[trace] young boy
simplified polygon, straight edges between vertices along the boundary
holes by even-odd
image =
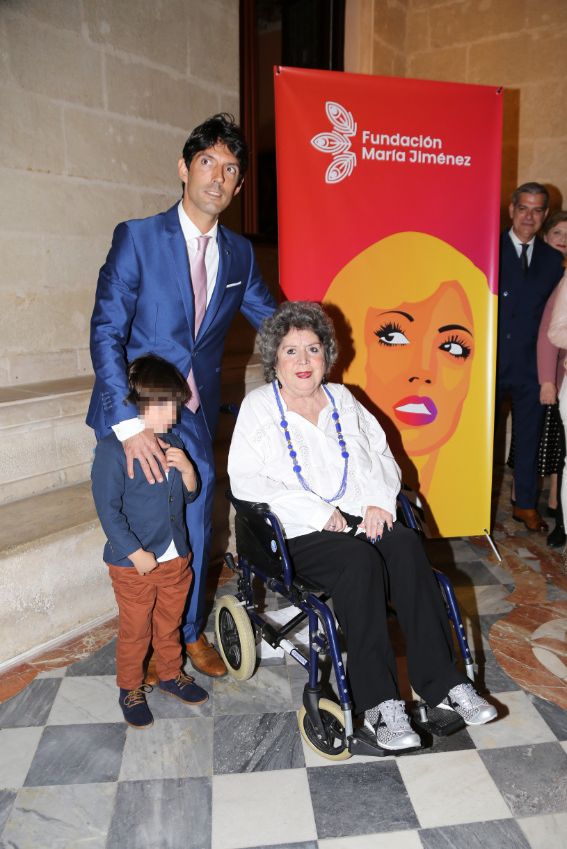
[[[146,728],[154,723],[145,695],[151,688],[143,684],[143,665],[151,640],[153,644],[160,690],[193,706],[207,701],[208,694],[183,672],[179,628],[192,578],[185,520],[185,505],[198,496],[196,473],[178,436],[168,432],[177,419],[179,409],[189,398],[187,382],[172,364],[152,354],[133,360],[128,370],[130,392],[124,403],[135,403],[146,427],[154,431],[166,457],[163,482],[150,485],[137,461],[134,467],[134,479],[128,477],[124,449],[113,433],[97,443],[91,476],[93,496],[100,521],[107,537],[103,557],[108,567],[119,610],[119,629],[116,654],[117,682],[120,689],[119,703],[127,723],[136,728]]]

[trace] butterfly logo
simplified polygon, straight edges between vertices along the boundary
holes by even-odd
[[[325,182],[331,184],[339,183],[352,174],[357,161],[356,155],[351,149],[352,144],[351,139],[356,133],[357,125],[351,113],[338,103],[333,101],[327,101],[325,107],[327,116],[333,128],[332,131],[319,133],[311,139],[311,144],[319,151],[332,156],[332,160],[326,171]]]

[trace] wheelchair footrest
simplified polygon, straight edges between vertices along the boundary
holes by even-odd
[[[349,740],[349,751],[354,755],[358,755],[382,757],[392,753],[385,750],[378,746],[375,735],[371,734],[366,728],[363,727],[356,730],[353,735]]]
[[[459,715],[452,711],[448,711],[437,708],[427,708],[427,719],[423,721],[420,717],[420,711],[417,707],[411,713],[412,722],[417,728],[435,736],[447,736],[456,732],[466,727],[464,720]]]

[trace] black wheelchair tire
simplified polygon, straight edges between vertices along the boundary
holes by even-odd
[[[337,761],[349,759],[352,755],[344,738],[344,720],[343,711],[335,702],[322,698],[319,702],[319,709],[324,726],[332,731],[334,736],[334,744],[340,741],[339,745],[325,746],[317,739],[311,722],[304,706],[298,711],[298,724],[301,735],[309,747],[323,757],[330,760]]]
[[[224,595],[218,600],[215,610],[215,632],[217,645],[220,653],[227,667],[229,675],[237,680],[248,680],[253,674],[256,664],[256,644],[252,625],[246,612],[236,597],[229,595]]]

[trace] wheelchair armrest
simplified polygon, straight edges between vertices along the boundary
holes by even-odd
[[[263,515],[271,511],[268,504],[260,502],[251,502],[236,498],[232,493],[230,489],[228,489],[225,494],[227,499],[232,503],[236,510],[240,510],[244,512],[251,511],[259,515]]]
[[[397,497],[397,501],[402,511],[405,523],[409,528],[417,531],[421,531],[420,525],[415,516],[412,503],[406,495],[401,490]]]
[[[245,513],[252,513],[270,519],[273,517],[277,519],[272,512],[268,504],[261,502],[251,502],[236,498],[229,488],[225,493],[228,500],[232,503],[236,510]],[[415,516],[412,503],[401,490],[397,498],[399,506],[402,511],[406,525],[410,528],[417,531],[421,531],[421,527]]]

